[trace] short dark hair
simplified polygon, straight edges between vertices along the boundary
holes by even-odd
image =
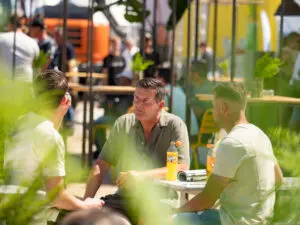
[[[156,101],[160,101],[164,99],[165,94],[165,90],[164,85],[162,82],[157,79],[153,78],[145,78],[143,79],[138,81],[136,85],[137,88],[151,89],[155,89],[156,91]]]
[[[12,15],[11,15],[9,19],[9,23],[14,26],[15,24],[16,26],[16,28],[21,28],[22,26],[22,18],[19,16],[15,14],[14,14]]]
[[[201,42],[199,46],[200,48],[205,47],[207,47],[207,43],[205,42]]]
[[[34,18],[33,19],[30,24],[30,27],[38,27],[43,30],[47,27],[45,27],[44,19],[39,16],[38,16]]]
[[[35,79],[33,84],[35,96],[38,97],[42,95],[45,96],[45,95],[50,98],[52,98],[48,100],[51,101],[52,106],[57,107],[58,107],[66,93],[68,89],[68,83],[67,79],[64,74],[60,71],[56,70],[46,70],[46,71],[38,75]]]
[[[158,77],[163,78],[166,83],[171,83],[171,70],[168,68],[159,68],[157,71],[157,73]]]
[[[239,103],[242,108],[243,108],[246,106],[247,100],[247,94],[248,94],[245,87],[243,83],[229,82],[231,83],[222,83],[218,85],[214,88],[213,92],[216,98],[223,98],[231,100],[236,102]]]

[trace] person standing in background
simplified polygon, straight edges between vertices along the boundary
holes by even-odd
[[[133,57],[139,50],[139,48],[134,45],[131,39],[128,39],[125,41],[126,47],[122,54],[126,62],[126,66],[122,73],[121,74],[122,79],[120,81],[120,85],[124,86],[128,86],[131,85],[133,77],[133,72],[131,68],[131,65]]]
[[[143,56],[144,60],[148,60],[153,62],[153,64],[149,66],[148,67],[145,71],[144,69],[144,78],[150,77],[154,78],[156,70],[160,64],[160,58],[159,54],[155,51],[154,52],[153,47],[152,36],[148,33],[145,34],[144,45],[144,49],[142,50],[140,50],[140,54]]]
[[[13,68],[13,59],[15,56],[15,79],[20,80],[27,82],[32,82],[33,78],[33,65],[34,61],[39,55],[39,48],[35,40],[23,33],[22,28],[22,23],[21,18],[16,15],[11,15],[8,26],[8,32],[2,33],[0,35],[0,57],[2,66],[5,68],[5,72],[8,76],[8,77],[12,78],[13,74],[12,72]],[[14,34],[16,36],[15,49],[14,48]],[[16,34],[14,31],[14,27],[16,24]]]
[[[47,63],[42,67],[42,71],[44,71],[48,66],[52,59],[53,59],[56,48],[56,44],[55,40],[48,35],[47,32],[46,26],[42,17],[36,16],[31,22],[29,26],[30,26],[30,30],[29,32],[30,36],[36,39],[37,39],[40,51],[47,55]]]
[[[186,121],[186,96],[183,90],[180,86],[174,85],[173,88],[173,102],[172,100],[173,109],[172,113],[176,115],[182,119],[184,121]],[[156,79],[160,80],[165,86],[166,93],[165,98],[165,104],[168,108],[169,106],[171,91],[171,72],[169,68],[160,68],[159,70],[158,68],[156,75],[155,74]],[[193,136],[197,136],[199,130],[199,126],[197,120],[197,119],[193,110],[191,110],[191,128],[190,135]]]
[[[57,47],[54,53],[54,54],[53,58],[48,67],[48,69],[57,69],[61,71],[62,71],[62,62],[63,56],[62,58],[63,50],[63,46],[64,42],[63,37],[63,28],[61,27],[57,27],[54,32],[54,38],[57,44]],[[64,62],[65,64],[65,71],[62,72],[70,72],[76,70],[75,50],[71,43],[67,41],[65,44],[66,48],[66,62]]]

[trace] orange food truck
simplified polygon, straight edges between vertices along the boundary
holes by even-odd
[[[67,32],[67,40],[74,46],[76,55],[76,59],[78,63],[82,63],[87,62],[88,42],[88,7],[80,7],[69,2],[68,7]],[[109,49],[110,28],[109,25],[103,24],[94,24],[93,27],[93,63],[97,63],[103,60],[104,57],[108,55]],[[52,6],[44,6],[44,13],[45,23],[49,32],[52,33],[57,26],[62,26],[63,22],[63,17],[62,12],[63,6],[61,1],[58,5]]]

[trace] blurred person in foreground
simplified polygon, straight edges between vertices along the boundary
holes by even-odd
[[[26,182],[30,183],[39,176],[44,181],[41,188],[44,191],[50,194],[53,192],[58,191],[55,198],[52,203],[52,207],[59,209],[73,210],[102,207],[103,202],[98,199],[87,198],[83,201],[76,198],[69,194],[64,188],[64,177],[66,176],[65,167],[65,148],[63,140],[58,130],[70,104],[67,79],[62,72],[54,70],[49,70],[39,75],[34,81],[34,93],[36,97],[36,109],[35,111],[21,117],[16,123],[16,127],[13,132],[11,139],[7,142],[5,154],[5,164],[9,171],[9,183],[15,185],[22,185]],[[59,211],[53,208],[49,208],[39,215],[40,224],[46,224],[46,220],[55,220]]]
[[[247,121],[245,113],[247,98],[247,94],[243,85],[236,83],[219,84],[214,90],[213,111],[213,115],[216,122],[227,131],[228,135],[222,140],[217,150],[216,156],[216,160],[212,174],[209,178],[203,191],[178,210],[181,214],[175,215],[175,224],[184,224],[183,221],[187,224],[216,225],[221,224],[231,225],[254,224],[268,224],[272,221],[275,199],[275,192],[277,185],[281,184],[283,178],[281,170],[274,155],[270,140],[262,130]],[[220,197],[220,210],[211,209]]]
[[[46,26],[44,22],[44,19],[39,16],[35,16],[29,25],[30,29],[30,36],[36,39],[37,39],[40,52],[42,52],[47,55],[47,60],[45,64],[43,65],[42,70],[42,71],[46,70],[46,69],[51,61],[53,59],[56,48],[56,44],[55,40],[48,35]]]
[[[134,109],[134,113],[123,115],[117,119],[103,148],[90,174],[85,191],[85,198],[90,197],[94,197],[102,183],[105,175],[110,167],[117,165],[119,173],[117,183],[120,189],[119,192],[111,196],[110,198],[117,200],[117,194],[123,196],[127,191],[138,196],[141,200],[145,194],[139,187],[134,185],[134,181],[143,178],[148,179],[165,177],[167,172],[166,163],[166,155],[171,141],[180,141],[182,144],[179,150],[179,163],[178,170],[189,169],[189,140],[186,125],[179,117],[162,110],[165,104],[164,99],[165,91],[163,83],[156,79],[152,78],[146,78],[141,80],[137,84],[133,103]],[[105,198],[106,206],[110,206],[108,205],[109,198]],[[119,204],[114,201],[114,205]],[[117,206],[118,209],[123,207]]]
[[[130,224],[126,218],[122,215],[112,210],[105,208],[100,210],[96,209],[82,210],[71,213],[64,218],[60,225],[130,225]]]
[[[9,20],[8,29],[9,32],[1,33],[0,36],[0,56],[1,64],[2,68],[5,68],[5,72],[2,74],[6,74],[13,79],[29,82],[32,82],[33,78],[33,67],[34,61],[39,55],[39,48],[35,40],[27,35],[22,31],[22,18],[15,15],[12,15]],[[15,54],[15,78],[12,77],[13,75],[12,71],[13,67],[13,58]],[[14,50],[14,35],[16,36],[16,41],[15,52]],[[14,27],[16,28],[16,33],[14,34]]]

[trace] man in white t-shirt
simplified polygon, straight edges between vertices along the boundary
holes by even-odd
[[[125,80],[124,84],[120,84],[123,85],[131,85],[131,82],[133,78],[133,72],[131,68],[133,57],[138,51],[139,53],[139,48],[134,45],[132,40],[131,39],[127,39],[125,43],[126,44],[126,48],[125,49],[122,53],[122,55],[125,59],[126,63],[126,66],[123,71],[120,75],[121,78],[122,76],[124,81]]]
[[[203,191],[186,204],[179,209],[180,212],[190,212],[188,213],[179,214],[175,217],[176,223],[186,219],[190,224],[229,225],[257,224],[262,225],[268,224],[272,221],[275,199],[275,187],[281,183],[282,179],[282,172],[273,153],[271,142],[264,132],[254,125],[249,123],[246,118],[245,113],[247,94],[243,85],[235,83],[219,84],[214,90],[214,98],[213,102],[214,108],[213,114],[216,122],[227,131],[228,135],[222,140],[217,150],[216,156],[216,160],[212,174],[209,178]],[[211,209],[219,197],[221,207],[219,211]]]
[[[13,58],[15,55],[15,79],[24,81],[28,82],[32,82],[33,76],[33,64],[34,60],[39,54],[39,48],[37,42],[32,38],[27,35],[22,31],[22,27],[21,18],[16,16],[12,16],[9,23],[8,28],[9,32],[3,33],[0,34],[0,54],[1,66],[5,67],[5,72],[9,78],[12,78],[13,70]],[[14,35],[16,35],[15,48],[15,52],[14,49]],[[14,34],[14,25],[16,25],[16,34]]]
[[[26,182],[30,184],[36,177],[42,177],[44,181],[44,185],[40,188],[48,193],[58,189],[57,195],[51,206],[61,209],[72,210],[101,207],[104,203],[98,199],[90,198],[84,201],[78,199],[70,195],[64,188],[65,166],[65,162],[64,158],[65,152],[65,148],[63,140],[58,131],[59,128],[65,114],[70,105],[70,98],[67,92],[68,86],[67,80],[61,71],[49,70],[39,75],[34,81],[34,92],[39,103],[39,111],[34,113],[30,113],[20,118],[16,123],[15,129],[11,137],[6,143],[5,156],[5,166],[8,170],[9,177],[9,184],[21,186]],[[40,214],[36,220],[41,220],[40,224],[46,224],[46,220],[55,219],[55,210],[51,209],[44,211],[44,214]]]

